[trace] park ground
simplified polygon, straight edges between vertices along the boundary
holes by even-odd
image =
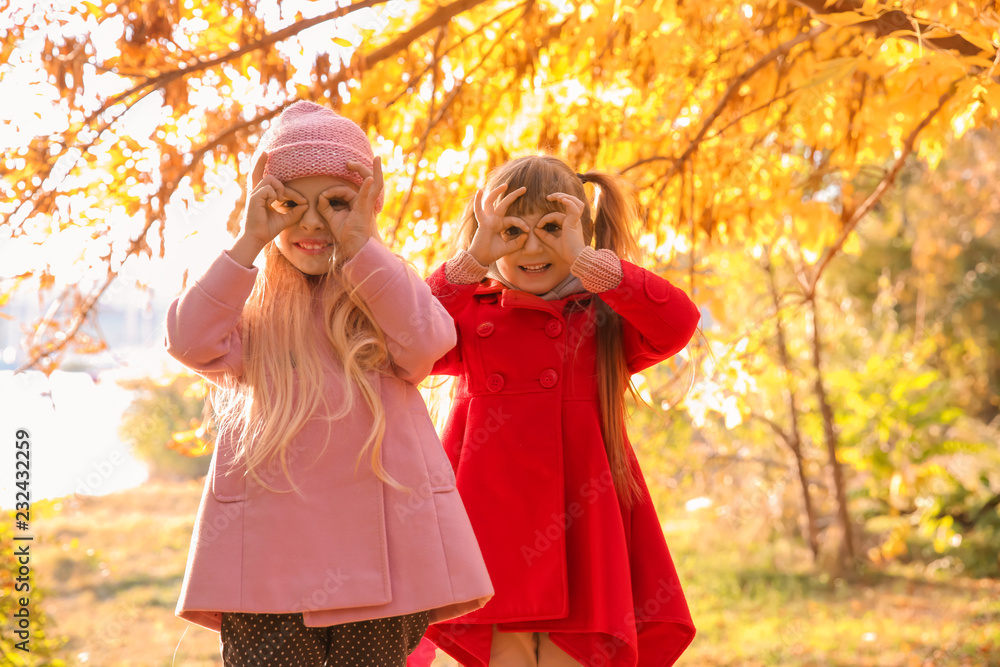
[[[665,522],[665,532],[685,588],[698,631],[697,638],[678,663],[679,667],[1000,667],[1000,580],[961,578],[925,566],[897,564],[880,570],[869,569],[853,582],[818,574],[797,547],[739,530],[704,511],[695,514],[681,513]],[[68,666],[220,666],[217,635],[176,618],[173,613],[181,582],[201,483],[154,483],[102,497],[76,496],[38,504],[35,521],[35,586],[40,589],[49,634],[61,643],[58,653]],[[441,667],[456,664],[441,655],[434,664]]]

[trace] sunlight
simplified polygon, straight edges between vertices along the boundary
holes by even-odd
[[[437,175],[443,178],[448,178],[462,173],[469,162],[469,152],[450,149],[446,149],[441,154],[436,163],[434,170]]]
[[[686,501],[684,506],[686,511],[693,512],[711,507],[714,504],[711,498],[703,496]]]

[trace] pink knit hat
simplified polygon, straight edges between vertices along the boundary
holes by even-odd
[[[373,152],[366,134],[356,123],[323,106],[307,101],[298,101],[286,108],[266,132],[256,150],[269,153],[264,172],[283,182],[304,176],[329,175],[346,180],[361,186],[364,180],[360,174],[347,168],[347,161],[356,161],[371,169],[373,165]],[[375,204],[376,212],[381,210],[385,195],[381,192]]]

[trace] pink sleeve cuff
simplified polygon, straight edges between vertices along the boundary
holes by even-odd
[[[480,264],[466,250],[460,250],[455,256],[446,262],[445,267],[445,272],[447,280],[453,284],[472,284],[481,282],[486,276],[489,268]]]
[[[596,250],[589,246],[584,248],[571,267],[571,272],[578,277],[586,290],[592,293],[601,293],[618,287],[624,277],[620,259],[609,249]]]

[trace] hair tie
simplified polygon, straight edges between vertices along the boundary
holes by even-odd
[[[581,181],[586,182],[587,180],[587,175],[582,173],[577,173],[576,175]]]

